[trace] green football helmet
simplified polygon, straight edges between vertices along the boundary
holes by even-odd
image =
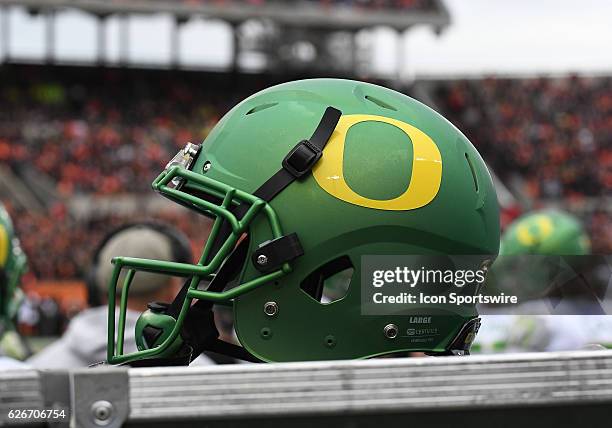
[[[483,159],[465,136],[439,114],[414,99],[384,87],[350,80],[314,79],[286,83],[261,91],[238,104],[222,118],[201,145],[189,144],[174,157],[153,183],[153,189],[170,199],[214,219],[209,238],[196,265],[121,257],[113,259],[115,266],[109,289],[108,363],[137,365],[186,364],[205,350],[253,361],[286,361],[366,358],[398,352],[420,351],[446,355],[467,352],[479,324],[476,309],[437,311],[429,324],[436,332],[427,344],[403,334],[410,325],[406,314],[433,310],[416,304],[401,315],[362,316],[360,297],[362,255],[431,255],[460,254],[479,255],[483,264],[495,257],[499,248],[499,206],[491,178]],[[151,303],[136,325],[138,352],[123,354],[123,343],[129,284],[139,270],[188,278],[172,303]],[[232,306],[235,332],[242,346],[219,341],[212,314],[213,305]],[[323,296],[327,284],[344,278],[349,282],[345,294],[327,301]],[[128,271],[123,276],[117,335],[115,315],[116,287],[122,270]]]
[[[554,210],[542,210],[526,214],[520,217],[511,224],[504,233],[500,245],[500,255],[521,255],[526,254],[549,255],[588,255],[590,251],[590,241],[580,221],[570,214]]]
[[[492,294],[504,293],[517,295],[523,301],[542,298],[552,292],[553,279],[559,275],[559,256],[564,256],[565,264],[580,272],[590,262],[585,257],[572,257],[590,255],[590,244],[589,239],[580,221],[570,214],[555,210],[539,210],[521,216],[508,226],[502,237],[500,245],[500,256],[493,265],[487,290]]]
[[[14,321],[18,310],[24,296],[23,293],[19,287],[22,274],[26,271],[27,260],[25,255],[21,249],[18,238],[16,238],[12,222],[7,212],[2,204],[0,204],[0,338],[4,332],[14,331]]]

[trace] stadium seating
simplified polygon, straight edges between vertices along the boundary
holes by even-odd
[[[466,133],[497,172],[505,178],[513,174],[521,174],[525,180],[525,190],[531,197],[539,199],[562,198],[574,198],[609,195],[612,189],[612,78],[583,78],[575,77],[560,79],[528,79],[522,80],[496,79],[450,82],[442,84],[437,95],[438,101],[456,125]]]
[[[226,110],[240,99],[274,82],[270,77],[234,77],[157,71],[74,69],[55,68],[53,72],[39,67],[19,67],[3,71],[4,90],[0,100],[7,108],[0,110],[0,160],[19,172],[31,167],[56,185],[57,193],[65,199],[77,195],[112,195],[151,192],[150,184],[173,154],[188,141],[201,141]],[[525,193],[537,201],[549,199],[581,200],[593,196],[609,195],[612,188],[612,78],[571,78],[565,79],[495,79],[443,82],[436,87],[435,100],[453,122],[467,134],[499,176],[504,180],[519,177]],[[68,279],[81,276],[80,267],[85,266],[91,254],[71,242],[96,242],[106,230],[102,226],[111,227],[131,219],[123,216],[78,221],[68,215],[66,207],[58,201],[46,213],[38,214],[12,208],[23,245],[31,260],[31,277]],[[594,251],[608,253],[612,250],[612,228],[607,210],[595,208],[584,217],[592,238]],[[192,216],[172,214],[169,219],[185,228],[202,226]],[[205,234],[188,234],[204,239]]]
[[[605,205],[610,203],[600,197],[608,197],[612,191],[612,77],[593,78],[573,76],[564,78],[547,78],[513,79],[494,78],[441,82],[435,91],[434,97],[446,116],[465,132],[497,174],[507,182],[518,183],[518,191],[534,201],[535,208],[542,203],[563,200],[582,207],[590,201],[596,201],[595,205],[585,210],[583,218],[590,233],[594,253],[609,254],[612,249],[612,223]]]

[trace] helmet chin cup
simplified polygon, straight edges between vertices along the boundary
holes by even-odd
[[[140,315],[135,326],[136,347],[140,351],[156,348],[169,337],[176,324],[176,319],[169,315],[166,315],[161,309],[162,305],[158,303],[152,303],[147,310]],[[159,357],[172,356],[179,350],[183,343],[181,336],[179,334],[167,349],[163,352],[159,354]]]

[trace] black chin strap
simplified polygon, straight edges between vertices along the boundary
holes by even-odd
[[[309,140],[302,140],[286,155],[282,162],[282,167],[252,194],[265,201],[269,202],[290,184],[310,172],[312,168],[322,156],[322,152],[330,138],[342,114],[340,110],[331,107],[327,107],[317,127]],[[205,262],[209,262],[212,257],[216,254],[232,231],[231,227],[228,222],[224,221],[221,226],[216,238],[212,245],[209,257]],[[250,207],[246,203],[232,208],[232,212],[239,220],[245,215]]]
[[[332,107],[327,107],[320,122],[310,138],[310,139],[300,141],[287,155],[282,162],[282,167],[271,177],[254,192],[254,195],[268,202],[270,201],[291,183],[307,174],[321,157],[322,152],[331,136],[343,112]]]
[[[187,365],[205,351],[227,355],[237,359],[255,362],[262,362],[242,347],[220,340],[218,331],[215,325],[211,301],[199,300],[190,307],[181,331],[181,335],[185,344],[177,356],[170,358],[143,360],[142,364],[159,365]],[[256,190],[253,195],[268,202],[293,182],[307,175],[319,159],[343,112],[331,107],[327,107],[318,125],[309,140],[302,140],[289,152],[282,162],[282,167]],[[243,240],[237,246],[220,268],[206,290],[219,293],[238,275],[247,257],[249,245],[248,240]],[[190,277],[164,313],[176,319],[186,297],[191,281]],[[228,222],[224,221],[219,229],[206,263],[217,253],[233,230]],[[290,244],[287,251],[279,251],[274,247],[275,253],[286,253],[286,259],[275,260],[276,264],[280,265],[301,255],[301,246],[296,236],[290,239],[277,241],[282,243],[286,241]],[[232,208],[232,213],[240,220],[250,208],[246,203]],[[261,245],[257,251],[263,251]]]

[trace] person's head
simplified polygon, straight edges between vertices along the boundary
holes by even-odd
[[[113,271],[112,259],[118,256],[135,257],[182,263],[192,263],[192,256],[189,241],[181,232],[165,224],[154,222],[142,222],[124,225],[108,234],[102,241],[95,252],[87,278],[88,298],[90,306],[98,306],[107,303],[108,287]],[[143,311],[149,302],[172,300],[176,291],[176,280],[169,276],[147,272],[138,272],[134,277],[129,290],[129,309]],[[124,270],[121,275],[119,280],[122,285],[126,274]]]
[[[14,329],[14,321],[19,307],[23,299],[24,295],[20,288],[21,277],[27,267],[27,259],[20,246],[19,240],[16,237],[12,222],[7,212],[2,204],[0,204],[0,338],[3,332]]]

